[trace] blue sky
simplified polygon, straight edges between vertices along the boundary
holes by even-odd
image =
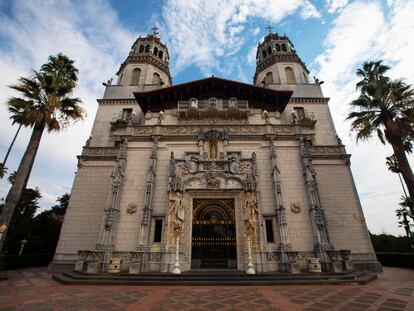
[[[158,26],[161,39],[168,45],[171,59],[170,68],[175,84],[212,75],[251,83],[255,68],[255,55],[257,44],[267,32],[266,27],[271,24],[274,32],[288,35],[313,76],[325,81],[323,88],[325,96],[330,98],[330,107],[337,130],[352,157],[352,168],[369,229],[374,232],[404,234],[398,226],[394,212],[402,191],[397,177],[386,170],[384,158],[392,153],[390,146],[383,146],[374,139],[370,142],[356,144],[354,136],[349,133],[349,122],[344,121],[349,110],[347,104],[358,95],[355,91],[355,70],[366,60],[382,59],[393,67],[389,74],[394,78],[405,77],[410,84],[414,83],[414,64],[411,59],[414,54],[414,0],[353,1],[349,0],[219,0],[94,1],[50,0],[46,1],[0,0],[0,102],[4,103],[14,94],[7,86],[17,81],[18,77],[30,74],[30,69],[38,69],[47,59],[48,55],[62,52],[75,60],[81,74],[76,95],[81,97],[88,112],[88,117],[63,132],[44,135],[30,180],[29,185],[39,187],[43,195],[42,206],[46,208],[54,204],[57,196],[70,191],[76,170],[76,158],[90,133],[97,107],[96,99],[103,96],[103,82],[114,76],[137,36],[147,34],[154,25]],[[4,155],[16,128],[11,126],[6,107],[3,103],[0,107],[0,157]],[[16,169],[29,138],[30,128],[21,132],[7,166],[11,171]],[[3,179],[0,183],[0,198],[6,196],[9,186]]]

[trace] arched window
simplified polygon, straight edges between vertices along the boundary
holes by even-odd
[[[158,49],[159,48],[155,47],[154,48],[153,54],[156,55],[158,54]]]
[[[268,56],[269,55],[273,52],[272,51],[271,46],[268,46],[267,49]]]
[[[230,97],[228,103],[229,101],[229,108],[236,108],[237,106],[237,99],[234,97]]]
[[[287,67],[286,66],[285,71],[287,82],[287,84],[295,84],[296,82],[296,80],[294,72],[292,68],[291,67]]]
[[[272,72],[267,72],[265,76],[265,84],[270,84],[274,82],[273,77],[273,76]]]
[[[163,57],[163,52],[160,50],[158,54],[158,56],[161,60]]]
[[[160,85],[161,83],[161,77],[158,73],[154,73],[153,75],[152,84]]]
[[[266,51],[264,49],[262,52],[263,57],[264,59],[267,55]]]
[[[140,45],[139,49],[139,53],[143,53],[144,51],[144,45]]]
[[[135,86],[139,84],[139,82],[141,71],[139,68],[134,68],[131,75],[130,84],[131,86]]]
[[[191,98],[190,101],[190,108],[197,109],[198,109],[198,100],[195,98]]]
[[[216,109],[217,107],[217,99],[213,97],[209,99],[209,108],[213,108]]]
[[[280,51],[281,49],[279,44],[276,44],[276,51]]]
[[[121,74],[118,79],[118,83],[116,84],[120,85],[122,82],[123,78],[123,74]]]
[[[287,51],[286,44],[282,44],[282,51],[286,52]]]
[[[147,45],[145,47],[145,53],[149,53],[150,47],[151,46]]]

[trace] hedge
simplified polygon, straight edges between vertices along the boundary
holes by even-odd
[[[379,261],[383,266],[395,267],[408,268],[414,269],[414,253],[398,253],[380,252],[376,253],[376,254]]]
[[[46,266],[52,261],[54,253],[50,254],[34,254],[20,255],[22,256],[16,255],[4,255],[0,256],[0,270],[11,270],[15,269],[33,267]]]

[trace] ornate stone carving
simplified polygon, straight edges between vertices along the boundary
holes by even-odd
[[[129,203],[127,207],[127,213],[130,214],[135,214],[137,211],[137,205],[133,203]]]
[[[259,213],[257,205],[256,193],[251,191],[247,191],[246,194],[245,202],[244,207],[244,221],[248,224],[254,226],[257,222]]]
[[[150,257],[150,262],[155,263],[160,263],[161,261],[161,253],[159,252],[151,252]]]
[[[295,202],[294,202],[290,204],[290,208],[293,213],[299,213],[301,212],[301,208],[299,203]]]
[[[119,148],[118,154],[113,172],[111,176],[112,180],[111,190],[109,194],[108,205],[105,210],[104,215],[104,219],[99,238],[96,247],[97,249],[105,251],[105,263],[107,263],[109,259],[109,253],[107,252],[114,250],[113,237],[113,228],[117,223],[119,211],[119,202],[120,192],[123,184],[125,168],[126,166],[127,150],[128,144],[126,139],[123,139]]]
[[[266,255],[266,261],[269,263],[278,263],[280,260],[280,253],[278,252],[267,252]]]
[[[183,205],[182,196],[182,194],[178,191],[177,191],[171,195],[170,202],[170,210],[169,208],[170,216],[170,220],[173,224],[174,230],[182,230],[185,214],[185,209]]]

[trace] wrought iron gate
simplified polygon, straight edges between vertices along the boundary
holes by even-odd
[[[192,268],[222,268],[237,269],[236,234],[234,216],[234,199],[194,199],[193,204],[192,248]]]

